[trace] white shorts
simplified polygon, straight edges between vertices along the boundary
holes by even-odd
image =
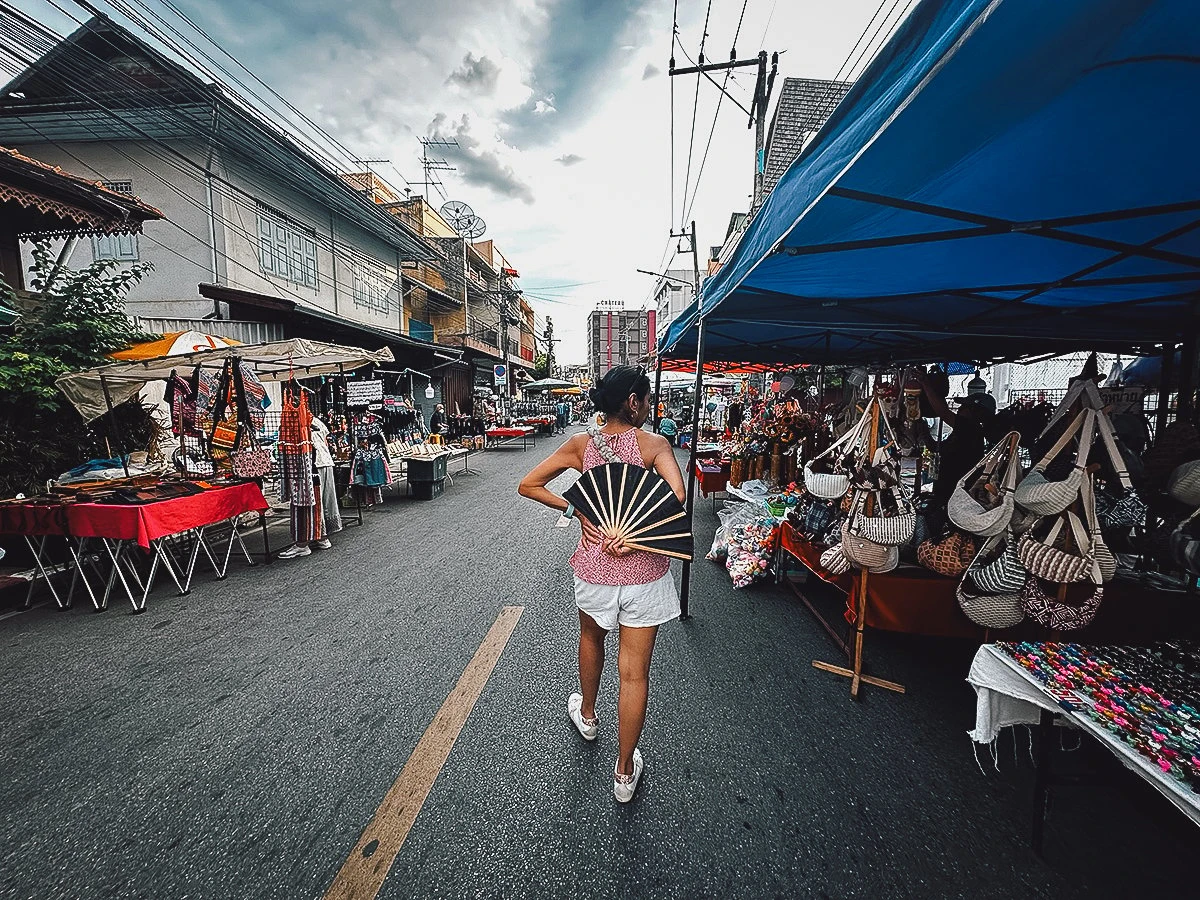
[[[618,624],[629,627],[650,627],[659,625],[676,618],[680,615],[680,601],[672,575],[669,570],[663,577],[649,584],[631,585],[598,585],[581,580],[577,575],[574,579],[575,597],[578,608],[589,615],[603,630],[612,631]]]

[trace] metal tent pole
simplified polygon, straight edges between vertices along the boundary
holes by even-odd
[[[654,388],[654,404],[653,429],[655,433],[659,433],[659,426],[661,418],[659,412],[661,400],[661,381],[663,362],[661,355],[657,361]]]
[[[1173,341],[1163,345],[1163,351],[1161,361],[1161,368],[1159,396],[1155,419],[1154,440],[1158,440],[1166,426],[1175,365],[1176,345]]]
[[[694,517],[695,497],[698,486],[696,482],[696,464],[699,433],[699,418],[702,399],[704,358],[704,320],[702,316],[697,323],[697,344],[695,374],[695,391],[692,420],[693,428],[689,456],[687,479],[686,511],[690,529],[694,532]],[[684,560],[680,590],[681,619],[690,618],[689,605],[691,562]]]

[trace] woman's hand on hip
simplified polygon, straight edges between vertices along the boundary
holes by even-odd
[[[585,545],[590,546],[603,542],[605,539],[599,529],[576,509],[574,516],[579,521],[581,528],[583,541]]]

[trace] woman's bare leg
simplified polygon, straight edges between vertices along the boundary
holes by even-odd
[[[619,629],[618,667],[619,671],[618,727],[619,737],[619,753],[617,771],[623,775],[633,774],[633,754],[644,726],[648,699],[648,677],[653,649],[658,627],[630,627],[621,625]]]
[[[581,714],[586,719],[596,718],[595,707],[605,656],[604,642],[608,632],[603,629],[586,613],[580,610],[579,615],[581,626],[578,656],[581,691],[583,698]]]

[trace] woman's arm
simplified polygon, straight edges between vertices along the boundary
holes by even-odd
[[[954,426],[956,419],[956,414],[949,407],[945,398],[935,391],[929,379],[925,374],[921,373],[917,377],[929,404],[936,415],[950,426]]]
[[[681,503],[685,502],[686,492],[685,483],[671,444],[666,438],[660,435],[651,435],[654,441],[652,467],[669,485]]]
[[[569,469],[583,470],[583,444],[588,439],[587,435],[576,435],[560,446],[553,454],[536,466],[523,478],[518,487],[519,494],[561,512],[567,509],[567,501],[549,490],[546,485]],[[601,540],[600,531],[577,509],[573,516],[580,521],[585,543],[592,544]]]

